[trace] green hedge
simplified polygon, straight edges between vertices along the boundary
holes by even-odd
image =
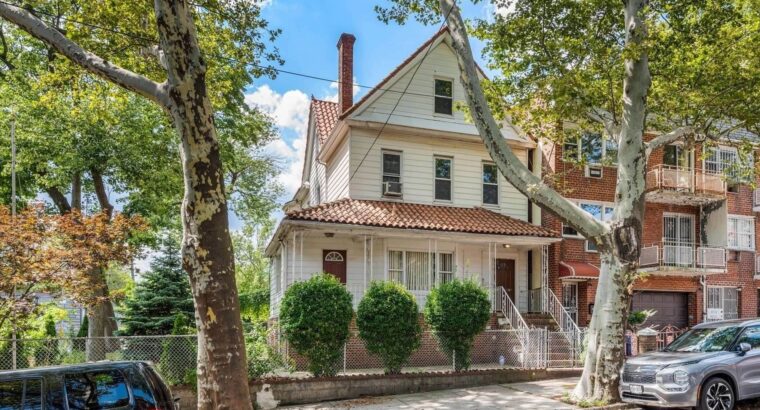
[[[308,281],[296,283],[286,290],[281,304],[280,317],[281,328],[286,339],[294,350],[309,360],[309,371],[316,376],[328,376],[337,374],[345,343],[349,335],[349,325],[353,316],[352,297],[345,288],[333,275],[322,273],[313,277]]]
[[[401,367],[406,363],[413,352],[420,346],[421,328],[418,318],[419,317],[418,306],[413,295],[396,282],[373,282],[359,305],[357,313],[357,324],[359,331],[359,335],[364,342],[368,351],[380,357],[388,374],[400,373]]]
[[[443,351],[454,361],[456,371],[465,370],[469,368],[471,360],[470,353],[474,337],[485,329],[491,314],[491,305],[487,291],[472,281],[454,280],[433,289],[428,296],[425,308],[425,317],[426,321],[435,334]]]

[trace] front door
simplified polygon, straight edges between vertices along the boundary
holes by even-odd
[[[563,284],[562,293],[562,303],[565,309],[575,323],[578,323],[578,285],[575,283],[567,283]]]
[[[515,260],[511,259],[496,259],[496,286],[500,286],[504,288],[512,301],[516,304],[515,293]]]
[[[337,277],[341,283],[346,284],[346,250],[323,250],[323,264],[322,268],[324,272],[329,273]]]

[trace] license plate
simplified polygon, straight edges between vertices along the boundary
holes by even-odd
[[[643,386],[639,385],[631,385],[629,386],[631,393],[636,394],[642,394],[643,392]]]

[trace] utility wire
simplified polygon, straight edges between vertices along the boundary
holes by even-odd
[[[294,71],[276,67],[271,65],[263,65],[244,61],[231,57],[210,53],[202,53],[205,57],[209,57],[218,62],[222,60],[236,63],[266,71],[273,71],[279,73],[331,83],[337,83],[337,79],[332,79],[322,76]],[[120,35],[131,39],[140,41],[143,46],[150,47],[158,44],[159,40],[130,33],[88,22],[69,18],[64,18],[64,22],[75,24]],[[376,89],[380,91],[395,93],[404,93],[408,95],[413,95],[434,98],[433,94],[406,92],[385,88],[378,88],[369,85],[357,83],[351,83],[352,87],[357,87],[365,89]],[[40,10],[34,9],[29,11],[34,14],[44,15],[53,18],[59,18],[60,16]],[[3,4],[19,8],[23,8],[22,6],[5,1],[0,0],[0,4]],[[191,4],[200,7],[199,5]]]
[[[404,89],[394,105],[380,129],[373,139],[371,144],[354,170],[349,179],[349,184],[359,170],[373,148],[386,127],[405,94],[412,83],[416,74],[434,45],[434,41],[431,41],[420,61],[417,65]],[[445,26],[450,13],[457,7],[456,3],[449,11],[443,19],[441,26],[438,31],[442,30]]]

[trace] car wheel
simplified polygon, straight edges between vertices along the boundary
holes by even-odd
[[[735,403],[735,395],[731,384],[723,378],[716,377],[708,380],[702,387],[699,403],[698,410],[733,410]]]

